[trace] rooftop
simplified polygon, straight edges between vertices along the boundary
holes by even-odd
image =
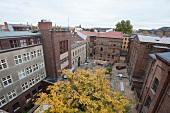
[[[164,37],[161,38],[161,37],[149,35],[145,36],[147,35],[138,35],[139,41],[141,42],[145,42],[156,43],[169,44],[170,44],[170,38]]]
[[[11,25],[13,27],[32,27],[30,25],[24,24],[8,24]]]
[[[102,33],[98,32],[100,33],[96,32],[82,31],[78,31],[87,36],[91,36],[102,37],[117,38],[123,38],[123,33],[121,32],[117,32],[113,31]]]
[[[156,53],[156,55],[160,57],[169,63],[170,63],[170,52],[165,52],[163,53]]]
[[[10,31],[12,32],[0,32],[0,39],[9,38],[23,37],[32,36],[39,36],[42,34],[38,32],[37,33],[33,33],[30,31],[12,31],[14,32]]]

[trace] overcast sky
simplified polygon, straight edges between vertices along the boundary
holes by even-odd
[[[163,26],[170,26],[170,0],[1,0],[0,3],[1,4],[0,11],[0,24],[3,24],[5,21],[9,23],[21,23],[26,24],[27,22],[30,24],[37,25],[38,21],[42,19],[47,19],[53,22],[53,26],[54,25],[68,26],[68,17],[69,19],[69,25],[74,27],[80,24],[84,27],[115,27],[116,22],[123,20],[130,20],[132,24],[134,29],[140,29],[138,28],[146,29],[159,28]]]

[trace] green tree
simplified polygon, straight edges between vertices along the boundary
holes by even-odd
[[[130,20],[125,20],[127,21],[123,20],[122,21],[117,23],[116,25],[116,29],[114,30],[119,31],[120,31],[126,34],[131,34],[132,32],[133,25],[132,27]]]
[[[39,94],[40,98],[37,99],[36,104],[41,106],[39,107],[43,109],[42,105],[50,105],[50,108],[46,111],[44,112],[55,113],[76,113],[74,112],[83,113],[127,113],[129,110],[130,105],[133,101],[127,98],[128,97],[123,96],[123,94],[118,92],[114,92],[110,90],[110,82],[107,78],[110,76],[105,75],[106,69],[100,70],[102,69],[94,71],[90,70],[78,70],[74,73],[73,73],[69,71],[62,72],[68,75],[68,81],[60,81],[51,86],[49,86],[47,90],[51,91],[50,92],[49,94],[43,93]]]

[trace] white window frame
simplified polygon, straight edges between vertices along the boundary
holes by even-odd
[[[21,86],[23,91],[27,91],[25,90],[29,89],[29,85],[28,82],[24,82],[26,83],[22,84],[22,86]]]
[[[27,76],[26,75],[25,69],[22,70],[18,71],[19,80],[20,79],[21,79]]]
[[[34,85],[35,83],[35,79],[33,78],[29,80],[29,85],[30,87]]]
[[[21,39],[20,42],[21,47],[26,47],[27,46],[26,41],[26,39]]]
[[[4,87],[6,87],[12,84],[13,83],[11,75],[7,75],[9,76],[2,77],[1,79]],[[7,85],[4,84],[6,81]],[[9,77],[9,78],[8,79],[8,77]],[[6,80],[3,80],[4,79]],[[9,82],[10,81],[12,82]]]
[[[7,93],[7,94],[9,101],[15,99],[13,98],[17,97],[17,94],[15,90],[13,90]]]
[[[23,62],[22,57],[22,55],[17,55],[15,57],[14,55],[14,60],[16,65],[18,65],[22,63]],[[18,57],[20,56],[20,58]],[[17,64],[17,62],[18,62],[18,63]]]
[[[1,107],[7,103],[7,101],[5,97],[5,95],[4,95],[0,97],[0,107]],[[3,102],[4,101],[6,102]]]
[[[41,74],[37,74],[35,81],[38,82],[41,80],[40,75]]]
[[[42,72],[41,75],[41,79],[45,78],[46,76],[45,72]]]
[[[7,62],[6,59],[0,59],[0,70],[2,70],[8,68]]]
[[[30,53],[27,53],[23,54],[23,61],[26,62],[30,60]]]

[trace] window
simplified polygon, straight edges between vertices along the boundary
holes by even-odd
[[[38,64],[34,64],[36,65],[33,65],[33,70],[34,72],[38,70]]]
[[[3,49],[0,41],[0,50],[4,50]]]
[[[100,54],[100,57],[102,57],[102,54]]]
[[[41,43],[41,39],[39,38],[37,38],[37,44],[40,44]]]
[[[38,57],[42,56],[42,54],[41,50],[37,50],[37,55]]]
[[[11,49],[12,48],[14,48],[19,47],[18,42],[17,40],[10,40]]]
[[[20,110],[20,105],[18,101],[17,103],[16,103],[12,106],[15,113],[19,108]]]
[[[44,72],[42,72],[41,77],[41,79],[45,78],[46,76]]]
[[[23,91],[24,91],[29,88],[28,83],[27,81],[26,83],[22,84],[22,87]]]
[[[25,69],[18,71],[18,75],[20,79],[24,78],[26,76]]]
[[[4,105],[6,102],[5,96],[1,96],[0,99],[0,107]]]
[[[27,75],[31,74],[33,71],[31,66],[27,68],[26,67],[26,71]]]
[[[43,68],[44,66],[44,62],[40,62],[39,65],[39,69]]]
[[[27,54],[23,54],[23,59],[25,62],[30,60],[30,53],[25,53]]]
[[[149,95],[145,103],[145,107],[149,108],[151,101],[151,99]]]
[[[112,55],[112,59],[114,59],[114,55]]]
[[[34,79],[30,79],[29,84],[30,87],[34,85],[35,83],[35,79],[33,78]]]
[[[108,55],[108,58],[110,58],[110,55]]]
[[[116,44],[113,44],[113,46],[116,46]]]
[[[34,59],[34,52],[31,52],[31,59]]]
[[[103,51],[103,48],[101,46],[100,51]]]
[[[36,51],[34,51],[34,58],[36,58]]]
[[[36,82],[40,81],[40,76],[39,73],[36,77]]]
[[[60,54],[62,54],[68,51],[68,40],[64,40],[66,41],[61,41],[59,42],[60,48]]]
[[[1,59],[0,62],[0,70],[7,68],[7,63],[5,59]]]
[[[16,92],[17,91],[13,90],[7,93],[7,95],[9,100],[11,100],[17,96]]]
[[[37,93],[36,89],[32,91],[33,96],[35,96]]]
[[[21,48],[22,47],[28,46],[27,45],[26,39],[23,39],[21,40],[20,41]]]
[[[32,38],[28,38],[28,45],[34,45],[34,39]]]
[[[28,100],[32,99],[31,98],[31,95],[29,94],[24,97]]]
[[[9,85],[12,84],[12,79],[10,75],[7,76],[2,78],[2,82],[4,87]]]
[[[19,64],[23,63],[22,62],[22,58],[21,55],[16,55],[18,56],[14,56],[14,60],[16,65]]]
[[[42,89],[41,84],[38,88],[38,90],[39,92],[43,90]]]
[[[73,51],[73,55],[74,57],[74,53]]]
[[[159,84],[159,80],[156,78],[155,77],[154,83],[152,88],[154,91],[155,93]]]

